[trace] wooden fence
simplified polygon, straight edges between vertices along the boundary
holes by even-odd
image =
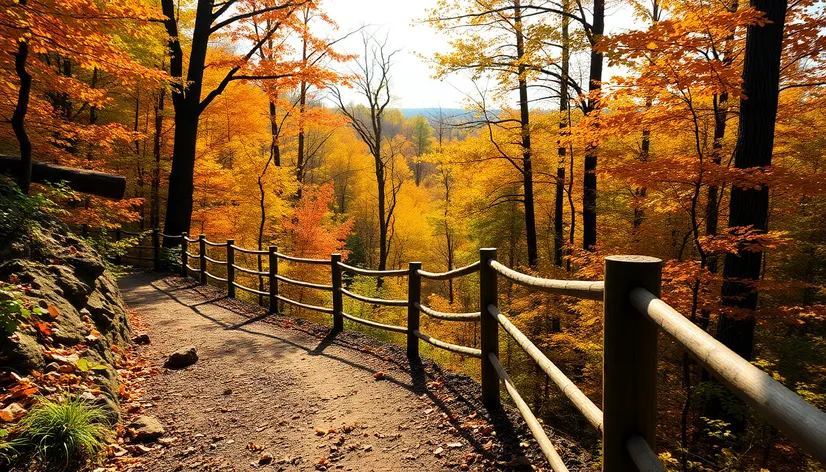
[[[729,349],[660,299],[662,263],[659,259],[641,256],[614,256],[606,258],[604,281],[554,280],[534,277],[514,270],[497,261],[496,249],[480,248],[480,261],[448,272],[435,273],[424,271],[420,262],[410,262],[407,269],[378,271],[343,264],[340,254],[332,254],[329,259],[305,259],[281,254],[274,245],[265,250],[251,250],[236,246],[232,240],[220,243],[210,241],[203,235],[193,239],[186,235],[165,235],[156,230],[151,231],[152,245],[135,247],[152,250],[152,257],[137,258],[152,262],[156,270],[160,269],[161,238],[181,239],[181,276],[195,274],[203,285],[212,280],[225,283],[229,297],[234,297],[237,288],[269,299],[269,313],[277,313],[279,302],[332,315],[334,332],[342,331],[344,318],[374,328],[407,334],[407,356],[418,357],[420,340],[442,349],[480,359],[482,399],[488,409],[500,407],[500,380],[514,402],[552,468],[558,472],[568,470],[551,441],[508,375],[499,359],[499,326],[529,355],[602,437],[602,462],[604,471],[665,471],[654,450],[656,423],[656,384],[658,332],[662,330],[696,358],[699,363],[759,414],[819,462],[826,464],[826,415],[759,369]],[[498,286],[500,277],[533,290],[603,302],[604,320],[602,411],[498,309]],[[421,304],[421,279],[446,280],[480,271],[480,312],[447,314]],[[343,287],[342,272],[375,277],[408,277],[408,300],[389,300],[362,296]],[[457,345],[436,339],[420,331],[420,314],[447,321],[468,322],[480,321],[480,349]],[[375,305],[407,307],[407,326],[390,325],[356,317],[343,311],[343,296]],[[279,259],[301,264],[325,265],[330,268],[331,284],[318,284],[287,278],[278,273]],[[279,282],[332,293],[332,307],[309,305],[279,295]],[[266,271],[251,269],[235,264],[235,252],[267,256],[269,263]],[[268,278],[268,290],[246,287],[236,282],[236,271]],[[224,248],[226,257],[222,260],[207,257],[207,247]],[[207,269],[211,266],[226,266],[226,277],[219,277]],[[117,234],[136,235],[118,229]],[[189,252],[196,245],[198,252]]]

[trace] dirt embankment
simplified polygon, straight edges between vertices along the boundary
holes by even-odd
[[[118,351],[130,344],[131,333],[127,314],[117,285],[99,255],[56,218],[34,211],[29,214],[18,215],[15,224],[5,220],[0,236],[0,301],[4,307],[5,315],[0,343],[0,408],[8,413],[0,416],[0,428],[7,428],[23,415],[36,396],[71,392],[103,407],[116,419],[119,414],[119,388],[117,377]],[[19,209],[3,208],[3,218]]]

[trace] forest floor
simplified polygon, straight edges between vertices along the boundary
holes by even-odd
[[[547,464],[520,417],[509,407],[491,416],[479,403],[480,385],[466,376],[448,372],[426,359],[409,365],[404,350],[351,331],[330,335],[330,328],[288,316],[269,316],[259,307],[226,297],[216,288],[199,286],[190,279],[136,273],[120,279],[120,286],[133,317],[133,324],[150,336],[151,344],[137,348],[138,355],[158,370],[140,386],[141,411],[125,414],[125,424],[137,413],[157,417],[166,429],[163,439],[138,448],[127,447],[135,456],[125,469],[150,471],[193,470],[334,470],[357,471],[436,470],[547,470]],[[591,470],[592,458],[568,438],[551,433],[551,438],[571,470]],[[168,354],[184,346],[196,346],[200,360],[182,371],[161,368]]]

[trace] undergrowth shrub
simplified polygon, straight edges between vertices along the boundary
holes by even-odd
[[[75,396],[58,401],[43,399],[19,422],[18,445],[13,446],[15,450],[23,451],[33,464],[41,465],[49,469],[67,469],[75,465],[97,461],[105,445],[105,438],[111,426],[111,419],[103,409]]]

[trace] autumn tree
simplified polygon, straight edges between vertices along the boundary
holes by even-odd
[[[391,101],[390,82],[390,71],[393,59],[397,51],[389,51],[386,37],[382,42],[373,35],[362,34],[363,55],[356,61],[356,69],[350,84],[367,103],[366,107],[345,104],[340,89],[335,86],[331,88],[332,95],[339,109],[347,118],[359,137],[367,146],[373,158],[377,193],[376,192],[379,229],[379,253],[378,270],[386,270],[392,236],[395,206],[395,197],[402,182],[395,184],[391,167],[395,162],[394,155],[388,151],[393,149],[392,143],[388,143],[388,139],[393,139],[383,134],[386,123],[385,115]]]
[[[231,82],[241,80],[265,80],[282,78],[291,71],[271,70],[264,74],[248,74],[250,61],[266,43],[295,19],[293,14],[301,7],[298,3],[288,0],[264,4],[251,0],[230,0],[219,2],[211,0],[198,0],[195,7],[188,57],[185,61],[179,14],[180,10],[174,0],[162,0],[165,27],[169,36],[170,72],[175,81],[171,93],[171,100],[175,109],[175,136],[172,166],[169,178],[169,194],[164,232],[168,234],[178,234],[189,231],[192,214],[193,177],[199,117],[215,98],[221,94]],[[240,23],[251,18],[268,18],[268,30],[260,32],[260,39],[252,43],[244,53],[232,61],[222,80],[211,90],[204,90],[203,81],[210,41],[221,35],[231,35]],[[167,239],[163,242],[167,245],[178,244],[175,240]]]

